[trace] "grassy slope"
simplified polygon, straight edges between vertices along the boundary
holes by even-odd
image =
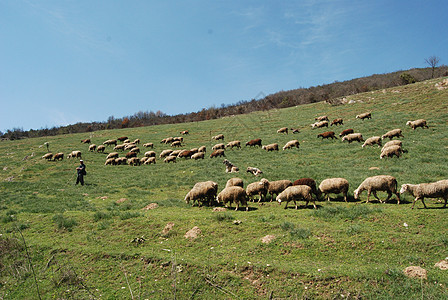
[[[328,177],[345,177],[350,183],[350,194],[368,175],[387,174],[395,176],[399,184],[427,182],[448,178],[448,159],[447,150],[448,90],[438,91],[433,86],[439,79],[387,90],[350,96],[357,103],[332,107],[324,103],[250,114],[203,122],[107,131],[5,142],[0,143],[0,193],[1,234],[0,241],[0,298],[37,298],[36,289],[18,228],[26,240],[43,298],[98,298],[111,299],[131,296],[145,298],[219,298],[302,297],[332,298],[361,296],[379,298],[436,298],[447,297],[448,273],[432,267],[447,256],[448,241],[446,212],[437,201],[427,200],[428,210],[410,208],[412,197],[406,194],[403,205],[355,202],[343,203],[341,196],[332,202],[320,202],[318,211],[303,207],[285,210],[273,202],[251,203],[249,212],[240,211],[214,212],[208,207],[190,207],[181,200],[196,181],[213,180],[222,188],[233,175],[225,173],[222,159],[180,160],[175,164],[165,164],[159,159],[156,165],[135,167],[125,166],[103,166],[106,154],[90,153],[80,140],[90,136],[93,143],[100,144],[107,139],[124,135],[154,143],[157,154],[168,147],[159,143],[162,138],[179,135],[179,131],[188,129],[191,134],[185,137],[185,149],[206,145],[210,153],[212,136],[223,132],[227,141],[262,138],[264,144],[276,142],[282,147],[289,139],[298,138],[301,144],[300,149],[270,153],[257,149],[226,150],[227,158],[243,170],[238,175],[247,183],[259,180],[244,172],[247,166],[258,166],[269,180],[311,177],[319,182]],[[353,128],[366,138],[396,128],[404,130],[404,148],[408,150],[400,159],[379,159],[379,148],[363,148],[357,143],[347,144],[337,140],[319,140],[315,135],[326,130],[309,128],[315,116],[344,117],[344,126],[330,129],[338,133],[344,128]],[[43,142],[49,142],[51,152],[81,150],[87,165],[86,187],[74,186],[76,161],[47,162],[39,158],[46,152]],[[428,281],[405,278],[401,271],[412,264],[428,269]],[[405,126],[406,120],[426,118],[431,128],[413,130]],[[201,237],[191,242],[183,235],[195,225],[203,231]],[[275,130],[284,126],[301,128],[301,134],[278,135]],[[363,121],[355,119],[356,114],[370,110],[374,118]],[[261,244],[261,238],[269,234],[277,236],[270,244]],[[161,232],[168,222],[174,222],[174,229],[164,236]],[[160,207],[146,212],[140,209],[153,201]],[[145,236],[145,243],[134,245],[130,240]],[[129,200],[119,204],[115,203],[122,197]],[[233,220],[241,220],[241,225],[234,225]],[[13,182],[4,181],[13,176]]]

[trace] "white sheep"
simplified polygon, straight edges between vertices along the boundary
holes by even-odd
[[[392,140],[390,141],[389,141],[385,144],[383,146],[381,151],[382,151],[386,148],[393,145],[397,145],[401,147],[402,145],[402,141],[400,140]]]
[[[115,158],[108,158],[107,160],[106,158],[105,165],[115,165],[117,164]]]
[[[233,177],[235,178],[231,178],[227,181],[226,186],[227,187],[233,186],[237,186],[244,187],[244,184],[242,179],[241,178]]]
[[[154,146],[154,144],[152,143],[147,143],[143,144],[143,147],[149,148],[153,148]]]
[[[402,134],[402,130],[400,129],[394,129],[390,131],[389,131],[383,135],[382,136],[381,138],[383,139],[388,138],[391,140],[395,137],[405,137]]]
[[[328,116],[324,115],[322,116],[315,117],[315,120],[318,121],[329,121],[329,120]]]
[[[288,149],[290,149],[294,147],[299,148],[300,144],[298,140],[292,140],[288,142],[287,142],[283,148],[283,150]]]
[[[194,205],[194,201],[198,201],[197,202],[200,207],[202,201],[209,201],[216,197],[217,189],[217,183],[212,181],[207,181],[205,182],[200,182],[196,183],[192,189],[188,192],[184,199],[184,201],[188,204],[191,200],[193,205]]]
[[[411,127],[414,130],[419,127],[425,128],[429,128],[425,119],[417,119],[419,120],[412,121],[408,121],[407,120],[406,125]]]
[[[148,151],[144,153],[144,156],[147,157],[156,157],[156,152],[154,151]]]
[[[365,112],[367,113],[363,113],[356,116],[356,119],[360,119],[363,120],[367,118],[367,119],[371,119],[371,113],[369,112]]]
[[[143,163],[147,165],[152,164],[156,164],[156,158],[154,157],[147,157],[147,158]]]
[[[161,158],[164,158],[170,155],[173,151],[174,150],[168,149],[164,150],[160,153],[159,157]]]
[[[348,141],[350,143],[354,141],[356,141],[360,142],[364,141],[364,140],[361,133],[350,133],[352,134],[348,134],[343,137],[342,137],[341,141]]]
[[[318,199],[323,194],[325,200],[325,197],[327,197],[327,201],[330,201],[330,197],[329,194],[340,194],[342,193],[344,197],[344,201],[347,202],[347,195],[349,187],[349,182],[344,178],[327,178],[322,181],[319,186],[318,191]]]
[[[312,124],[311,125],[312,129],[317,128],[328,127],[329,122],[327,121],[318,121],[320,122],[316,122]]]
[[[118,158],[119,154],[118,152],[112,152],[108,154],[106,158],[106,160],[112,158]]]
[[[292,186],[292,182],[289,180],[279,180],[275,181],[268,181],[268,193],[270,194],[271,200],[270,200],[271,202],[274,198],[274,195],[278,195],[279,194],[287,188],[287,187]],[[267,182],[267,179],[263,179],[266,180]]]
[[[127,163],[127,158],[125,157],[117,157],[119,158],[115,158],[115,164],[118,165],[126,165]]]
[[[176,163],[176,158],[178,157],[174,156],[168,155],[170,156],[165,157],[164,162],[167,163],[171,162]]]
[[[93,144],[89,145],[89,149],[88,147],[89,151],[95,152],[94,151],[96,150],[97,145],[96,144]]]
[[[199,152],[194,154],[191,156],[191,159],[195,159],[196,160],[200,159],[204,159],[205,153],[203,152]]]
[[[375,176],[369,177],[362,182],[354,192],[354,198],[359,199],[360,194],[365,190],[367,190],[367,199],[366,203],[368,203],[370,198],[371,193],[373,193],[374,197],[382,203],[383,201],[378,198],[376,192],[379,191],[384,191],[388,193],[388,197],[384,202],[387,202],[394,193],[397,197],[398,201],[397,204],[401,203],[400,202],[400,196],[397,190],[397,181],[395,177],[388,175],[379,175]]]
[[[260,197],[258,201],[259,203],[264,197],[265,199],[268,191],[268,187],[269,183],[266,179],[263,179],[258,182],[254,182],[249,184],[246,189],[246,192],[250,200],[251,198],[254,202],[254,200],[253,196],[257,195],[261,196]]]
[[[67,158],[82,158],[81,151],[76,150],[72,151],[69,155],[68,153]]]
[[[195,184],[193,188],[203,188],[207,190],[206,195],[207,193],[207,200],[209,201],[209,205],[212,205],[216,197],[218,189],[218,185],[216,182],[212,181],[206,181],[204,182],[199,182]]]
[[[411,195],[415,197],[413,204],[411,208],[413,209],[416,201],[421,200],[425,208],[427,208],[424,202],[424,198],[443,198],[445,201],[443,208],[447,207],[448,195],[448,180],[441,180],[436,182],[431,183],[411,184],[403,184],[400,190],[400,194],[407,192],[411,194]]]
[[[212,139],[215,140],[224,140],[224,135],[222,134],[218,134],[220,135],[213,136]]]
[[[296,201],[301,200],[307,201],[305,205],[306,207],[311,200],[315,209],[317,208],[314,200],[311,194],[312,190],[309,186],[305,185],[297,185],[295,186],[290,186],[280,193],[276,198],[277,202],[281,205],[281,202],[286,202],[284,209],[286,209],[290,201],[294,201],[295,209],[297,209],[297,205]]]
[[[278,144],[276,143],[272,143],[274,144],[271,144],[263,146],[262,145],[262,149],[268,151],[268,152],[271,151],[278,151],[279,147],[278,149]]]
[[[218,143],[220,144],[215,144],[212,148],[213,152],[215,150],[221,149],[225,149],[225,145],[222,143]]]
[[[231,186],[224,189],[217,195],[216,199],[218,203],[224,203],[225,207],[231,207],[232,202],[236,204],[236,209],[234,210],[238,210],[240,204],[246,206],[246,211],[248,211],[247,196],[246,192],[242,187],[238,186]],[[229,206],[227,205],[229,202]]]
[[[381,159],[385,157],[393,157],[394,155],[398,157],[399,158],[403,152],[401,146],[397,145],[392,145],[382,149],[380,156],[380,160]]]
[[[47,153],[43,155],[42,158],[43,159],[51,160],[53,158],[53,154],[51,153]]]
[[[202,146],[198,148],[198,152],[204,152],[205,154],[206,150],[206,146]]]
[[[374,136],[367,139],[362,146],[363,149],[366,146],[372,146],[376,144],[377,145],[380,147],[381,147],[382,141],[380,136]]]
[[[278,128],[277,133],[284,133],[288,134],[288,127],[284,127],[279,129]]]
[[[225,148],[229,148],[229,146],[232,150],[235,147],[241,149],[241,144],[240,146],[241,142],[236,140],[234,141],[232,141],[228,143],[227,144],[225,147]]]

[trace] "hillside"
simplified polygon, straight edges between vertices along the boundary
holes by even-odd
[[[446,258],[448,243],[446,209],[435,199],[426,199],[427,210],[420,201],[412,211],[412,195],[402,195],[401,204],[397,205],[396,196],[383,205],[375,200],[365,204],[366,192],[361,195],[361,201],[353,200],[353,192],[366,177],[382,174],[396,176],[398,184],[430,182],[448,178],[448,101],[448,90],[436,88],[441,78],[408,85],[347,96],[343,105],[332,105],[322,102],[232,116],[206,121],[98,131],[0,142],[0,187],[2,195],[0,199],[0,299],[61,298],[86,299],[153,298],[203,299],[308,298],[327,299],[367,298],[384,299],[447,298],[448,272],[433,265]],[[229,178],[236,176],[243,179],[245,185],[261,179],[244,171],[249,166],[260,168],[267,180],[313,178],[319,183],[326,178],[343,177],[350,183],[348,204],[340,195],[331,195],[332,201],[318,201],[318,210],[299,202],[299,209],[285,209],[276,202],[249,203],[249,210],[213,212],[213,207],[187,205],[182,199],[197,181],[216,180],[221,191]],[[128,166],[104,166],[105,156],[113,150],[109,147],[104,153],[91,152],[80,141],[87,138],[98,145],[121,136],[152,143],[157,154],[170,146],[159,143],[163,138],[179,135],[184,130],[190,131],[184,138],[183,149],[207,146],[207,154],[204,160],[177,159],[177,163],[165,163],[158,157],[156,165]],[[331,130],[338,134],[349,127],[369,138],[399,127],[403,132],[403,148],[407,151],[399,158],[379,159],[380,147],[363,147],[357,142],[349,144],[338,139],[322,140],[316,135]],[[225,150],[226,158],[239,167],[240,173],[227,174],[221,158],[210,159],[212,136],[223,133],[226,141],[241,140],[243,149]],[[74,186],[77,160],[47,161],[40,158],[48,151],[44,143],[48,143],[49,151],[67,153],[80,149],[87,166],[86,186]],[[243,145],[252,138],[261,138],[264,145],[277,142],[281,148],[288,140],[299,139],[301,148],[268,152]],[[344,126],[311,129],[314,118],[322,115],[344,118]],[[402,271],[409,266],[419,266],[427,270],[427,280],[406,278]],[[427,120],[429,128],[412,130],[405,122],[422,118]],[[188,239],[183,236],[196,225],[201,231],[197,239]],[[279,127],[300,128],[299,134],[277,134]],[[360,120],[354,116],[367,111],[372,113],[372,119]],[[271,243],[262,243],[262,237],[273,236]],[[378,192],[380,199],[386,199],[386,193]],[[141,146],[140,159],[146,150]],[[151,204],[153,209],[142,209]]]

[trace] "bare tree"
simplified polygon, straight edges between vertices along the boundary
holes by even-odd
[[[440,58],[436,56],[433,55],[425,59],[425,63],[429,65],[432,69],[432,74],[431,78],[434,78],[434,75],[435,69],[438,65],[440,61]]]

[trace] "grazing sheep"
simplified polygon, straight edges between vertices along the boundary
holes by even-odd
[[[340,137],[344,137],[344,136],[349,134],[354,133],[354,130],[350,128],[351,129],[346,129],[342,131],[339,135]]]
[[[278,145],[277,143],[274,143],[272,144],[267,145],[263,146],[262,145],[262,149],[268,151],[268,152],[271,151],[275,151],[273,150],[277,151],[279,150]]]
[[[123,136],[118,138],[117,139],[117,140],[122,142],[128,139],[128,137],[127,136]]]
[[[197,148],[193,148],[189,150],[192,152],[190,153],[194,154],[199,152],[199,149]]]
[[[288,128],[286,127],[284,127],[279,129],[278,128],[277,133],[284,133],[288,134]]]
[[[425,208],[427,208],[424,202],[424,198],[443,198],[445,201],[443,208],[447,207],[448,195],[448,180],[441,180],[439,181],[430,183],[412,184],[403,184],[400,190],[400,194],[407,192],[414,196],[415,198],[412,205],[411,209],[413,209],[416,201],[421,200]]]
[[[176,156],[179,158],[184,158],[188,159],[191,158],[191,157],[194,153],[190,150],[183,150]]]
[[[402,134],[402,130],[400,129],[394,129],[390,131],[389,131],[383,135],[382,136],[381,138],[383,139],[388,138],[391,140],[395,137],[405,137]]]
[[[109,139],[111,140],[105,140],[107,141],[103,142],[103,145],[107,146],[114,145],[116,146],[117,144],[117,140]]]
[[[411,127],[414,130],[419,127],[425,128],[429,128],[425,119],[417,119],[419,120],[412,121],[408,121],[407,120],[406,125]]]
[[[345,135],[342,139],[343,143],[344,141],[348,141],[350,143],[354,141],[356,141],[360,142],[364,141],[364,140],[361,133],[350,133],[352,134]]]
[[[334,119],[331,123],[330,126],[336,125],[335,126],[339,125],[343,125],[343,119],[341,118],[336,118],[338,119]]]
[[[324,180],[320,183],[317,194],[318,192],[319,198],[323,194],[325,200],[325,197],[327,197],[327,201],[330,201],[330,197],[329,194],[340,194],[342,193],[344,197],[344,201],[347,202],[347,195],[349,187],[349,182],[344,178],[329,178]]]
[[[137,153],[135,152],[129,151],[131,152],[126,153],[125,157],[129,159],[133,157],[137,157]]]
[[[68,153],[67,158],[82,158],[81,151],[76,150],[72,151],[69,155]]]
[[[270,194],[271,200],[271,202],[274,198],[274,195],[278,195],[279,194],[287,188],[287,187],[292,186],[292,182],[289,180],[278,180],[276,181],[268,181],[268,193]]]
[[[315,117],[316,122],[317,121],[329,121],[328,116],[324,115],[325,116],[321,116]]]
[[[402,145],[402,141],[400,140],[393,140],[389,141],[383,146],[381,151],[382,151],[386,148],[393,145],[397,145],[401,147]]]
[[[234,173],[239,172],[239,168],[230,162],[229,160],[225,159],[224,159],[223,163],[226,167],[226,173]]]
[[[122,149],[127,150],[131,150],[133,148],[137,147],[137,145],[133,143],[127,143],[122,145],[124,145],[124,148]]]
[[[144,156],[147,157],[156,157],[156,152],[154,151],[148,151],[144,153]]]
[[[288,203],[293,200],[296,209],[298,208],[297,205],[296,201],[301,200],[307,201],[305,205],[306,207],[311,200],[314,208],[317,209],[315,202],[315,201],[311,195],[312,190],[309,186],[305,185],[297,185],[295,186],[290,186],[283,191],[276,197],[276,201],[281,205],[282,202],[286,202],[285,205],[284,209],[287,209]]]
[[[374,197],[382,203],[383,201],[378,198],[376,192],[379,191],[385,191],[388,193],[388,197],[384,202],[387,202],[394,193],[397,197],[398,201],[397,204],[401,203],[400,202],[400,197],[397,191],[397,181],[395,177],[388,175],[379,175],[375,176],[369,177],[364,180],[354,192],[354,198],[359,199],[360,194],[365,190],[367,190],[367,199],[366,203],[368,203],[370,198],[370,194],[373,193]]]
[[[232,141],[228,143],[227,144],[225,147],[225,148],[229,148],[229,146],[232,150],[235,147],[241,149],[241,142],[236,140],[237,141]]]
[[[262,140],[260,139],[253,139],[249,141],[246,144],[246,146],[252,147],[253,145],[253,147],[257,146],[261,147],[262,145]]]
[[[393,157],[394,155],[398,158],[400,157],[403,152],[401,146],[397,145],[394,145],[387,147],[382,150],[380,155],[380,159],[384,158],[385,157]]]
[[[224,140],[224,135],[222,134],[218,134],[220,135],[213,136],[212,139],[215,140]]]
[[[176,156],[170,156],[172,155],[168,156],[164,159],[165,164],[166,163],[167,163],[171,162],[176,163]]]
[[[318,121],[320,122],[316,122],[312,124],[311,125],[312,129],[317,128],[328,127],[328,123],[329,125],[328,121]]]
[[[294,147],[299,148],[300,144],[298,140],[292,140],[288,142],[287,142],[282,149],[284,150],[286,149],[290,149]]]
[[[184,149],[177,149],[179,150],[175,150],[170,153],[171,156],[177,156],[182,152],[186,150]]]
[[[183,137],[174,137],[173,139],[173,143],[175,141],[183,142]]]
[[[133,143],[136,144],[140,144],[141,140],[140,142],[140,138],[139,140],[138,138],[134,140]]]
[[[82,142],[80,143],[90,144],[91,142],[91,140],[89,139],[85,139],[80,141]]]
[[[183,144],[179,141],[175,141],[171,143],[171,147],[181,147],[182,145]]]
[[[263,173],[260,169],[253,167],[247,167],[247,168],[246,172],[251,173],[256,176],[261,175],[259,174],[263,174]]]
[[[131,142],[129,141],[131,140],[127,139],[122,142],[125,144],[127,144]]]
[[[111,152],[111,153],[107,155],[106,160],[112,158],[118,158],[119,154],[118,152]]]
[[[300,130],[297,128],[291,128],[293,134],[296,133],[300,133]]]
[[[225,157],[225,154],[223,149],[218,149],[214,151],[213,151],[210,156],[210,158],[219,157],[219,156],[224,157]]]
[[[125,144],[118,144],[120,145],[116,145],[113,149],[114,150],[119,150],[123,151],[127,145]]]
[[[233,177],[235,178],[230,178],[226,183],[226,187],[233,186],[237,186],[244,187],[244,184],[242,179],[241,178]]]
[[[218,143],[220,144],[215,144],[212,148],[212,150],[225,149],[225,145],[222,143]]]
[[[51,160],[53,156],[53,154],[51,153],[47,153],[41,157],[43,158],[41,159],[44,159]]]
[[[320,134],[317,135],[317,138],[322,137],[322,141],[324,139],[330,139],[328,138],[337,139],[336,135],[335,137],[335,132],[331,131],[327,131],[329,132],[324,132]]]
[[[96,150],[97,146],[96,144],[92,144],[90,145],[89,146],[89,151],[94,152]]]
[[[117,163],[115,158],[110,158],[106,159],[104,166],[105,165],[116,165]]]
[[[318,198],[318,192],[316,183],[314,179],[310,178],[302,178],[298,179],[293,182],[293,186],[300,185],[306,185],[310,187],[312,191],[312,193],[316,195],[316,198]]]
[[[206,146],[202,146],[198,148],[198,152],[202,152],[206,153]]]
[[[152,164],[156,164],[156,158],[154,157],[145,157],[147,158],[143,163],[147,165]]]
[[[140,153],[140,148],[138,147],[134,147],[130,149],[130,152]]]
[[[117,157],[119,158],[115,158],[115,161],[116,165],[126,165],[127,163],[127,158],[125,157]]]
[[[207,202],[208,200],[208,205],[212,205],[217,195],[218,188],[218,184],[216,182],[212,181],[207,181],[203,182],[198,182],[194,185],[192,189],[198,189],[202,190],[202,196],[200,199],[196,199],[198,202],[199,205],[201,203],[197,200],[205,199]],[[187,200],[189,201],[190,200],[195,201],[191,198]],[[185,201],[188,203],[186,199]]]
[[[189,131],[187,130],[183,130],[185,131],[181,131],[180,134],[185,135],[189,134]]]
[[[153,148],[154,146],[154,144],[152,143],[147,143],[143,144],[143,147],[149,148]]]
[[[129,165],[133,166],[137,166],[141,165],[141,163],[140,159],[136,157],[133,157],[128,160]]]
[[[356,119],[360,119],[362,120],[367,119],[371,119],[371,113],[369,112],[365,112],[367,113],[363,113],[356,116]]]
[[[199,152],[194,154],[191,156],[191,159],[197,160],[200,159],[204,159],[205,153],[203,152]]]
[[[217,196],[216,199],[219,204],[220,202],[224,203],[225,207],[231,207],[232,202],[236,204],[236,209],[234,210],[238,210],[240,204],[246,206],[246,211],[248,211],[248,207],[247,200],[248,197],[245,190],[242,187],[238,186],[232,186],[224,188]],[[227,205],[229,202],[229,206]]]
[[[53,159],[54,161],[59,160],[63,160],[64,156],[64,153],[56,153],[53,157]]]
[[[376,144],[376,146],[377,144],[380,148],[382,144],[382,140],[380,136],[374,136],[367,139],[362,146],[363,149],[366,146],[372,146]]]
[[[246,189],[246,193],[250,201],[251,198],[254,203],[254,199],[253,196],[257,195],[261,196],[260,197],[258,201],[259,203],[264,198],[265,200],[268,191],[268,187],[269,183],[266,179],[262,179],[262,180],[258,182],[254,182],[249,184]]]
[[[160,143],[169,144],[173,142],[174,140],[174,138],[173,137],[170,137],[162,139]]]
[[[96,152],[97,151],[99,153],[104,153],[105,149],[105,146],[103,145],[98,145],[97,148]]]
[[[160,153],[159,157],[161,158],[164,158],[170,155],[173,151],[174,150],[168,149],[164,150]]]

